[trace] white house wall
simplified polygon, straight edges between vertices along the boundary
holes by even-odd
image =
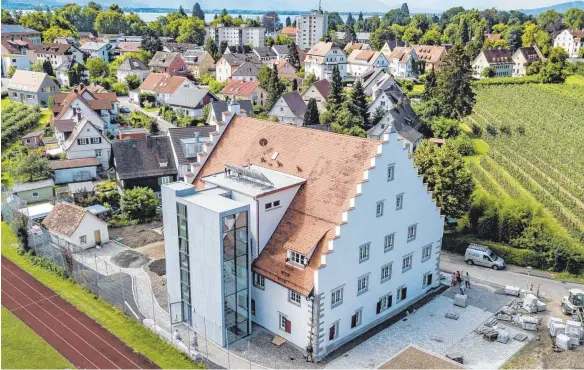
[[[86,117],[92,124],[102,130],[106,130],[106,123],[100,115],[90,108],[83,102],[76,98],[75,98],[68,109],[63,115],[61,119],[72,119],[76,114],[75,112],[76,108],[80,108],[81,116]]]
[[[80,158],[85,158],[96,157],[99,161],[102,166],[102,168],[107,170],[109,167],[109,160],[111,153],[111,145],[91,124],[86,124],[82,132],[77,137],[66,152],[69,159]],[[77,139],[87,138],[89,140],[90,144],[82,145],[77,144]],[[97,137],[101,138],[101,144],[91,144],[91,137],[92,139]],[[100,157],[96,156],[96,150],[101,150],[102,152]]]
[[[284,99],[281,96],[276,103],[272,108],[268,114],[270,116],[276,116],[281,124],[282,123],[293,124],[297,126],[302,126],[303,119],[296,116],[294,114]]]
[[[96,170],[96,166],[88,166],[90,167],[85,167],[66,169],[56,170],[54,171],[56,184],[69,183],[81,181],[89,181],[97,178]]]
[[[444,221],[417,173],[412,161],[397,139],[397,135],[391,134],[389,143],[382,144],[381,155],[375,158],[375,167],[367,172],[368,180],[361,185],[361,194],[354,199],[354,208],[347,211],[347,222],[339,227],[340,235],[328,245],[332,252],[326,255],[326,266],[316,272],[315,287],[317,295],[321,295],[321,326],[324,330],[319,352],[320,356],[357,335],[361,331],[401,310],[426,292],[429,288],[422,288],[423,275],[428,272],[433,274],[433,286],[438,285],[438,261]],[[390,292],[393,296],[392,308],[376,315],[376,306],[379,299]],[[344,287],[342,304],[331,309],[331,292],[340,286]],[[357,297],[357,280],[369,273],[369,290]],[[359,263],[359,246],[370,242],[370,255],[367,261]],[[395,245],[391,251],[384,253],[384,236],[395,232]],[[381,267],[392,262],[391,280],[381,283]],[[402,275],[402,258],[413,252],[413,267]],[[362,307],[362,324],[351,330],[351,316]],[[396,304],[397,287],[407,285],[407,300]],[[329,342],[329,327],[339,320],[339,337]],[[407,242],[408,225],[417,224],[417,234],[415,241]],[[422,263],[422,247],[432,244],[430,259]],[[387,181],[387,169],[389,164],[395,164],[395,176],[393,181]],[[383,216],[376,218],[376,202],[385,200]],[[404,197],[403,209],[396,211],[396,196],[403,193]]]
[[[71,236],[64,235],[53,231],[51,233],[62,239],[63,239],[83,249],[87,249],[95,246],[96,242],[94,232],[99,229],[101,236],[101,243],[105,243],[109,241],[109,236],[107,223],[101,220],[97,217],[89,213],[86,213],[80,224]],[[86,236],[86,243],[82,244],[80,242],[80,236]]]

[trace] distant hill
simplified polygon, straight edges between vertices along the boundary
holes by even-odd
[[[569,8],[576,8],[584,10],[584,1],[575,1],[571,2],[556,4],[551,6],[532,9],[518,9],[522,12],[528,15],[532,15],[536,16],[547,11],[552,9],[562,13],[566,12]]]

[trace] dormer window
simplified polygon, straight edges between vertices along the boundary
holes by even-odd
[[[294,251],[288,251],[288,259],[291,263],[304,267],[307,265],[308,261],[306,257],[306,256]]]
[[[185,145],[185,149],[186,153],[185,152],[187,158],[195,157],[196,155],[196,144],[194,143],[190,143]]]

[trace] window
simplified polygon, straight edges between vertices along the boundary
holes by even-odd
[[[376,217],[381,217],[383,214],[384,201],[378,201],[376,204]]]
[[[277,201],[266,203],[265,206],[265,210],[269,210],[280,206],[280,202],[279,200],[275,200]]]
[[[392,271],[392,262],[381,267],[381,283],[383,283],[391,279]]]
[[[273,207],[279,207],[280,205],[280,201],[278,200],[273,202]]]
[[[417,225],[412,225],[408,227],[407,241],[409,242],[415,240],[416,236],[417,229]]]
[[[379,314],[384,311],[392,307],[392,298],[393,298],[391,294],[388,294],[382,297],[381,297],[377,303],[376,310],[376,314]]]
[[[259,274],[255,273],[253,275],[253,282],[254,286],[261,289],[265,289],[265,277]]]
[[[359,263],[361,263],[367,261],[369,258],[369,254],[370,242],[359,247]]]
[[[358,284],[357,295],[360,295],[368,291],[369,275],[365,275],[367,276],[360,277],[358,280]]]
[[[432,280],[433,276],[431,272],[428,272],[423,275],[423,288],[425,288],[431,285],[432,284]]]
[[[384,237],[384,252],[387,252],[393,249],[394,245],[395,237],[395,233],[391,233],[393,234],[389,234]]]
[[[291,323],[287,318],[287,317],[282,314],[279,314],[279,328],[287,333],[291,333]]]
[[[96,157],[101,157],[102,155],[102,150],[95,150],[95,153]]]
[[[398,303],[406,299],[407,295],[407,287],[403,286],[402,286],[397,289],[396,303]]]
[[[87,138],[78,138],[77,141],[78,145],[85,145],[89,144],[89,139]]]
[[[40,192],[33,192],[32,195],[33,198],[38,198],[40,196],[39,193]]]
[[[387,175],[387,182],[392,181],[394,180],[395,170],[395,164],[390,164],[389,166],[388,164]]]
[[[331,296],[331,309],[340,305],[343,301],[343,286],[332,291]]]
[[[196,156],[196,144],[192,143],[189,143],[185,145],[185,149],[186,153],[185,152],[187,158],[191,158]]]
[[[431,255],[432,246],[431,244],[424,247],[423,246],[422,253],[422,262],[424,262],[430,259]]]
[[[85,244],[87,242],[86,237],[84,234],[83,236],[81,236],[79,237],[80,243],[81,244]]]
[[[301,295],[297,292],[291,289],[289,289],[288,299],[290,302],[295,304],[299,306],[301,305]]]
[[[354,328],[360,326],[362,321],[362,308],[361,308],[354,312],[356,313],[351,317],[351,328]]]
[[[272,208],[272,203],[270,202],[268,203],[266,203],[265,206],[265,210],[268,210]]]
[[[412,267],[413,257],[413,253],[412,253],[408,255],[404,257],[403,256],[402,265],[402,273],[407,271],[411,269]]]
[[[162,185],[169,184],[172,180],[172,176],[162,176],[164,177],[160,177],[160,185]]]
[[[299,253],[292,251],[290,251],[290,255],[289,260],[294,263],[297,264],[304,266],[306,266],[307,262],[306,257],[303,255]]]
[[[396,210],[401,210],[403,207],[403,192],[402,194],[398,194],[396,197]]]
[[[339,321],[337,321],[330,327],[329,332],[329,340],[333,340],[338,338],[339,332]]]

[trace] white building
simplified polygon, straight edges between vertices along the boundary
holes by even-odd
[[[315,10],[308,14],[306,14],[296,17],[296,25],[297,29],[296,36],[296,45],[301,49],[306,50],[311,48],[318,43],[323,36],[327,34],[328,30],[328,13]]]
[[[105,62],[109,62],[110,56],[109,49],[113,49],[111,43],[101,42],[87,42],[79,48],[84,52],[91,58],[96,58],[104,60]]]
[[[347,59],[342,49],[332,42],[319,42],[307,52],[304,63],[305,75],[314,74],[317,80],[325,79],[332,80],[333,66],[337,64],[341,77],[345,78],[347,74]]]
[[[150,72],[149,68],[138,58],[129,58],[122,62],[119,66],[116,72],[116,75],[119,81],[125,81],[127,76],[133,74],[139,77],[141,81],[144,81]]]
[[[53,43],[51,44],[42,44],[32,45],[30,49],[27,51],[31,64],[35,63],[36,61],[40,61],[44,62],[48,60],[54,69],[60,66],[62,63],[67,62],[72,58],[76,60],[79,64],[84,64],[84,56],[83,52],[73,45]]]
[[[195,168],[188,182],[167,184],[161,188],[166,251],[166,267],[171,315],[206,333],[209,338],[224,347],[250,334],[252,321],[302,349],[310,346],[318,359],[409,306],[438,285],[439,261],[444,221],[397,134],[391,132],[384,135],[383,141],[364,139],[233,115],[234,109],[229,109],[205,153],[204,162]]]
[[[568,54],[569,58],[577,58],[579,50],[584,47],[584,30],[578,30],[576,29],[572,30],[566,29],[559,33],[555,38],[553,44],[554,47],[561,47],[565,49]]]
[[[212,38],[218,46],[223,41],[227,41],[228,46],[253,45],[253,47],[261,47],[265,46],[265,27],[249,27],[245,25],[242,25],[238,27],[232,27],[220,26],[216,27],[212,26],[206,26],[205,29],[206,34],[205,39]]]
[[[353,50],[347,59],[347,74],[348,74],[354,77],[361,77],[367,72],[376,68],[386,68],[390,65],[384,54],[378,51],[366,50]]]
[[[306,110],[307,104],[296,90],[281,95],[268,113],[268,116],[275,116],[278,118],[278,122],[296,125],[297,126],[303,126],[304,116]]]
[[[482,74],[486,68],[492,67],[494,70],[494,77],[511,77],[513,72],[514,62],[509,50],[505,49],[488,49],[481,51],[472,63],[473,77],[480,79],[486,77]]]
[[[109,242],[109,236],[107,223],[93,214],[85,208],[66,202],[59,202],[53,208],[46,218],[42,222],[43,226],[48,229],[52,239],[59,239],[73,245],[73,248],[86,249]]]
[[[111,143],[101,130],[90,122],[87,118],[83,118],[80,122],[76,122],[72,132],[68,136],[61,133],[56,134],[58,140],[63,153],[66,153],[67,159],[90,158],[97,158],[100,164],[102,169],[107,170],[109,167],[109,162],[111,154]]]
[[[395,47],[387,57],[389,64],[389,73],[396,77],[407,78],[414,78],[418,76],[418,72],[415,64],[419,59],[414,49],[409,47]]]

